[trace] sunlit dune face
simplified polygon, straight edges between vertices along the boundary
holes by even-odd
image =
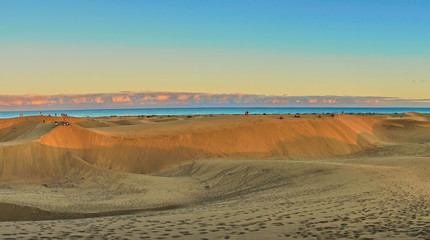
[[[257,116],[227,116],[223,122],[200,120],[194,120],[188,124],[181,122],[171,122],[165,123],[159,127],[154,126],[150,128],[138,123],[131,125],[125,125],[118,128],[107,128],[90,130],[75,125],[71,127],[60,127],[41,137],[40,142],[45,145],[56,147],[75,149],[85,149],[95,147],[114,147],[129,146],[136,147],[142,150],[149,149],[171,150],[179,147],[214,154],[224,153],[235,154],[257,152],[261,153],[278,152],[278,154],[285,154],[301,156],[308,155],[344,154],[361,149],[358,145],[362,134],[372,135],[373,126],[382,119],[353,116],[338,116],[334,118],[324,116],[325,119],[319,119],[314,116],[305,117],[300,119],[291,118],[282,120]],[[333,144],[334,148],[327,148],[327,144]],[[284,152],[279,152],[281,145]]]

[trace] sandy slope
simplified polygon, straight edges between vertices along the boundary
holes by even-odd
[[[0,176],[0,180],[22,179],[27,177],[43,179],[55,178],[66,173],[70,164],[78,164],[72,156],[76,156],[94,166],[106,169],[136,173],[153,173],[182,162],[212,158],[235,158],[302,157],[324,157],[348,154],[362,150],[378,142],[378,138],[373,133],[373,127],[383,119],[376,117],[354,116],[339,116],[335,118],[324,118],[320,119],[315,116],[308,116],[300,119],[290,118],[281,120],[276,116],[219,116],[211,117],[149,123],[138,119],[129,119],[105,121],[96,120],[101,126],[115,122],[115,126],[90,129],[81,126],[96,126],[95,120],[71,119],[75,122],[79,122],[68,127],[54,126],[51,119],[43,125],[41,117],[35,118],[36,122],[23,122],[0,129],[0,164],[3,172]],[[23,128],[23,124],[36,126]],[[17,122],[21,119],[13,119],[12,122]],[[11,132],[13,127],[18,132]]]
[[[84,219],[0,223],[0,238],[24,238],[40,236],[59,238],[86,237],[91,238],[206,239],[318,238],[322,239],[343,238],[430,239],[430,122],[427,115],[409,113],[396,116],[373,116],[339,115],[334,118],[308,115],[299,119],[286,115],[281,119],[275,115],[257,116],[122,117],[87,119],[71,119],[71,127],[53,126],[54,118],[32,117],[0,120],[0,220],[60,219],[65,218],[88,217]],[[116,215],[97,218],[93,216]]]

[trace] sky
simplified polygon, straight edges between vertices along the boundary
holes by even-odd
[[[358,0],[344,1],[331,0],[273,1],[167,1],[22,1],[2,0],[0,4],[0,108],[38,105],[48,106],[53,103],[28,100],[33,98],[56,99],[60,96],[71,98],[78,96],[92,97],[85,104],[93,104],[97,96],[116,96],[125,91],[134,96],[152,92],[163,94],[168,92],[174,99],[179,93],[231,96],[242,95],[255,96],[254,104],[261,95],[268,99],[291,97],[310,100],[313,96],[328,99],[332,96],[361,99],[400,99],[403,103],[427,105],[430,94],[430,1],[401,0],[379,1]],[[285,101],[267,104],[287,105],[294,101]],[[100,108],[107,102],[113,102],[112,98],[99,104]],[[327,102],[323,104],[345,104],[338,100],[333,103]]]

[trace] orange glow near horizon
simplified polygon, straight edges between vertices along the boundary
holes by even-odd
[[[44,95],[105,93],[123,91],[132,91],[204,92],[214,94],[240,93],[261,95],[320,96],[332,95],[343,96],[372,96],[395,97],[409,99],[429,99],[430,79],[429,57],[409,56],[361,56],[259,52],[245,51],[225,51],[205,49],[147,48],[138,48],[124,47],[118,48],[90,47],[18,46],[0,46],[1,56],[0,63],[3,67],[0,76],[2,80],[0,95],[22,95],[30,93]]]
[[[0,95],[0,110],[21,107],[21,108],[30,107],[38,107],[41,109],[64,109],[63,105],[68,109],[95,108],[115,108],[123,106],[129,107],[147,105],[152,107],[163,106],[189,107],[210,106],[222,106],[226,107],[245,106],[264,106],[289,107],[287,106],[304,107],[308,106],[321,107],[329,106],[336,107],[378,106],[385,107],[408,106],[429,107],[430,102],[426,99],[409,99],[378,97],[361,97],[339,96],[285,96],[245,94],[241,93],[233,94],[225,94],[170,92],[125,92],[121,93],[87,94],[77,94],[69,95],[65,94],[59,95]]]

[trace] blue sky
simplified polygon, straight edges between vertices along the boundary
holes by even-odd
[[[0,79],[2,83],[0,95],[19,95],[34,94],[38,95],[114,93],[123,91],[144,92],[148,91],[223,94],[237,93],[280,96],[358,96],[391,97],[409,99],[429,99],[430,84],[430,1],[366,1],[317,1],[313,0],[293,1],[83,1],[0,1]]]
[[[182,47],[193,48],[235,49],[313,53],[353,54],[424,55],[430,55],[430,1],[314,1],[303,1],[4,1],[0,2],[1,43],[14,44],[18,43],[25,44],[117,45]]]

